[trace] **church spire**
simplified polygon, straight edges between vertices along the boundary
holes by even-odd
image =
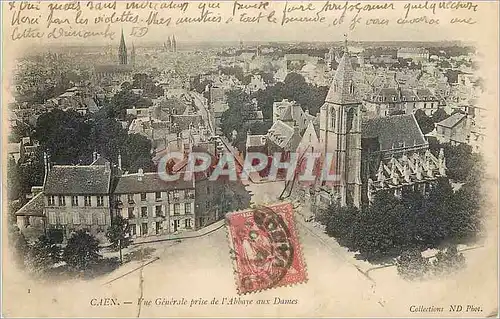
[[[359,102],[355,95],[355,90],[354,86],[353,77],[354,71],[351,62],[350,56],[346,49],[340,61],[338,66],[333,80],[328,92],[325,102],[328,102],[336,104],[354,104]]]
[[[128,64],[127,57],[127,50],[124,37],[123,28],[121,31],[121,38],[120,42],[118,55],[119,57],[119,64],[124,65]]]
[[[173,52],[177,52],[177,49],[175,36],[174,34],[172,37],[172,50]]]

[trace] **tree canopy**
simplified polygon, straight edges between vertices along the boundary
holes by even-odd
[[[378,192],[370,206],[365,206],[360,210],[353,207],[339,207],[333,204],[323,215],[322,221],[326,226],[326,232],[337,239],[339,243],[352,251],[358,252],[363,259],[372,260],[397,256],[406,250],[434,248],[445,242],[460,244],[474,239],[481,229],[480,214],[481,197],[478,193],[478,187],[471,183],[468,187],[462,187],[459,191],[454,192],[447,178],[440,178],[430,191],[425,196],[418,192],[405,192],[401,199],[388,192]]]
[[[99,241],[91,234],[84,230],[77,230],[69,239],[63,253],[62,257],[68,266],[76,270],[84,270],[96,264],[102,256],[99,253]]]

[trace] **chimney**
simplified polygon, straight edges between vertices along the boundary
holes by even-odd
[[[121,153],[119,153],[118,156],[118,167],[121,171],[122,167],[122,160]]]
[[[110,164],[110,162],[106,161],[105,164],[105,172],[108,173],[111,171]]]
[[[96,161],[97,159],[97,153],[95,150],[92,155],[92,161]]]
[[[144,176],[143,170],[144,169],[140,168],[138,170],[138,181],[142,181],[142,180]]]

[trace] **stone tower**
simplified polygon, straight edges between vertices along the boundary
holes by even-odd
[[[359,208],[361,200],[361,104],[356,95],[355,86],[353,80],[353,70],[349,53],[348,54],[346,45],[343,56],[340,61],[333,80],[324,103],[320,110],[320,142],[323,146],[323,155],[327,158],[327,154],[331,154],[332,158],[332,169],[339,179],[333,183],[332,189],[332,195],[337,196],[341,205],[353,205]]]
[[[175,36],[174,34],[172,37],[172,52],[177,52],[177,46]]]
[[[134,44],[132,43],[131,55],[130,58],[132,66],[135,66],[136,57],[136,53]]]
[[[123,30],[122,28],[121,37],[118,53],[119,61],[120,66],[121,65],[125,65],[128,64],[127,51],[127,50],[124,38]]]

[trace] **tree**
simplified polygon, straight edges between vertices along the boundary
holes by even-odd
[[[445,119],[449,117],[449,116],[443,108],[439,108],[432,114],[431,118],[434,123],[438,123]]]
[[[417,249],[412,249],[403,252],[400,257],[397,258],[396,263],[397,269],[399,274],[404,278],[408,280],[413,280],[421,278],[427,274],[430,268],[430,264],[428,260],[422,256],[420,251]]]
[[[112,245],[111,247],[116,250],[119,250],[120,254],[120,262],[124,261],[123,260],[122,255],[122,249],[128,247],[132,241],[129,235],[130,227],[128,221],[119,214],[113,217],[111,225],[106,232],[106,236]]]
[[[28,252],[29,248],[27,240],[16,225],[9,224],[8,228],[9,240],[9,245],[12,250],[14,256],[14,260],[19,267],[24,267],[25,258]]]
[[[77,164],[88,159],[92,152],[90,140],[91,127],[84,117],[75,111],[63,111],[56,109],[52,111],[41,115],[37,120],[34,137],[40,142],[41,149],[48,150],[52,161],[65,164]]]
[[[428,117],[423,110],[420,109],[415,112],[415,117],[419,125],[421,130],[424,135],[429,133],[434,130],[434,123],[432,119],[433,118]]]
[[[62,251],[61,247],[52,242],[50,238],[46,236],[41,236],[30,248],[28,256],[28,260],[32,270],[38,273],[43,273],[55,264],[59,263],[62,260],[61,255]]]
[[[17,163],[13,157],[9,157],[7,163],[7,172],[8,176],[7,181],[7,198],[11,201],[19,198],[21,194],[21,186],[20,175]]]
[[[353,251],[357,251],[358,248],[356,244],[356,230],[358,229],[360,220],[360,213],[359,209],[350,206],[346,207],[342,207],[337,204],[333,204],[324,211],[322,215],[326,228],[325,230],[328,235],[336,238],[340,245],[344,246]]]
[[[432,264],[433,270],[435,274],[440,275],[450,271],[455,271],[465,266],[465,258],[462,253],[458,253],[457,246],[451,246],[440,251],[436,254],[435,259]]]
[[[62,255],[64,261],[72,268],[79,271],[87,269],[97,263],[101,257],[99,253],[99,242],[95,237],[84,230],[77,230],[69,239]]]

